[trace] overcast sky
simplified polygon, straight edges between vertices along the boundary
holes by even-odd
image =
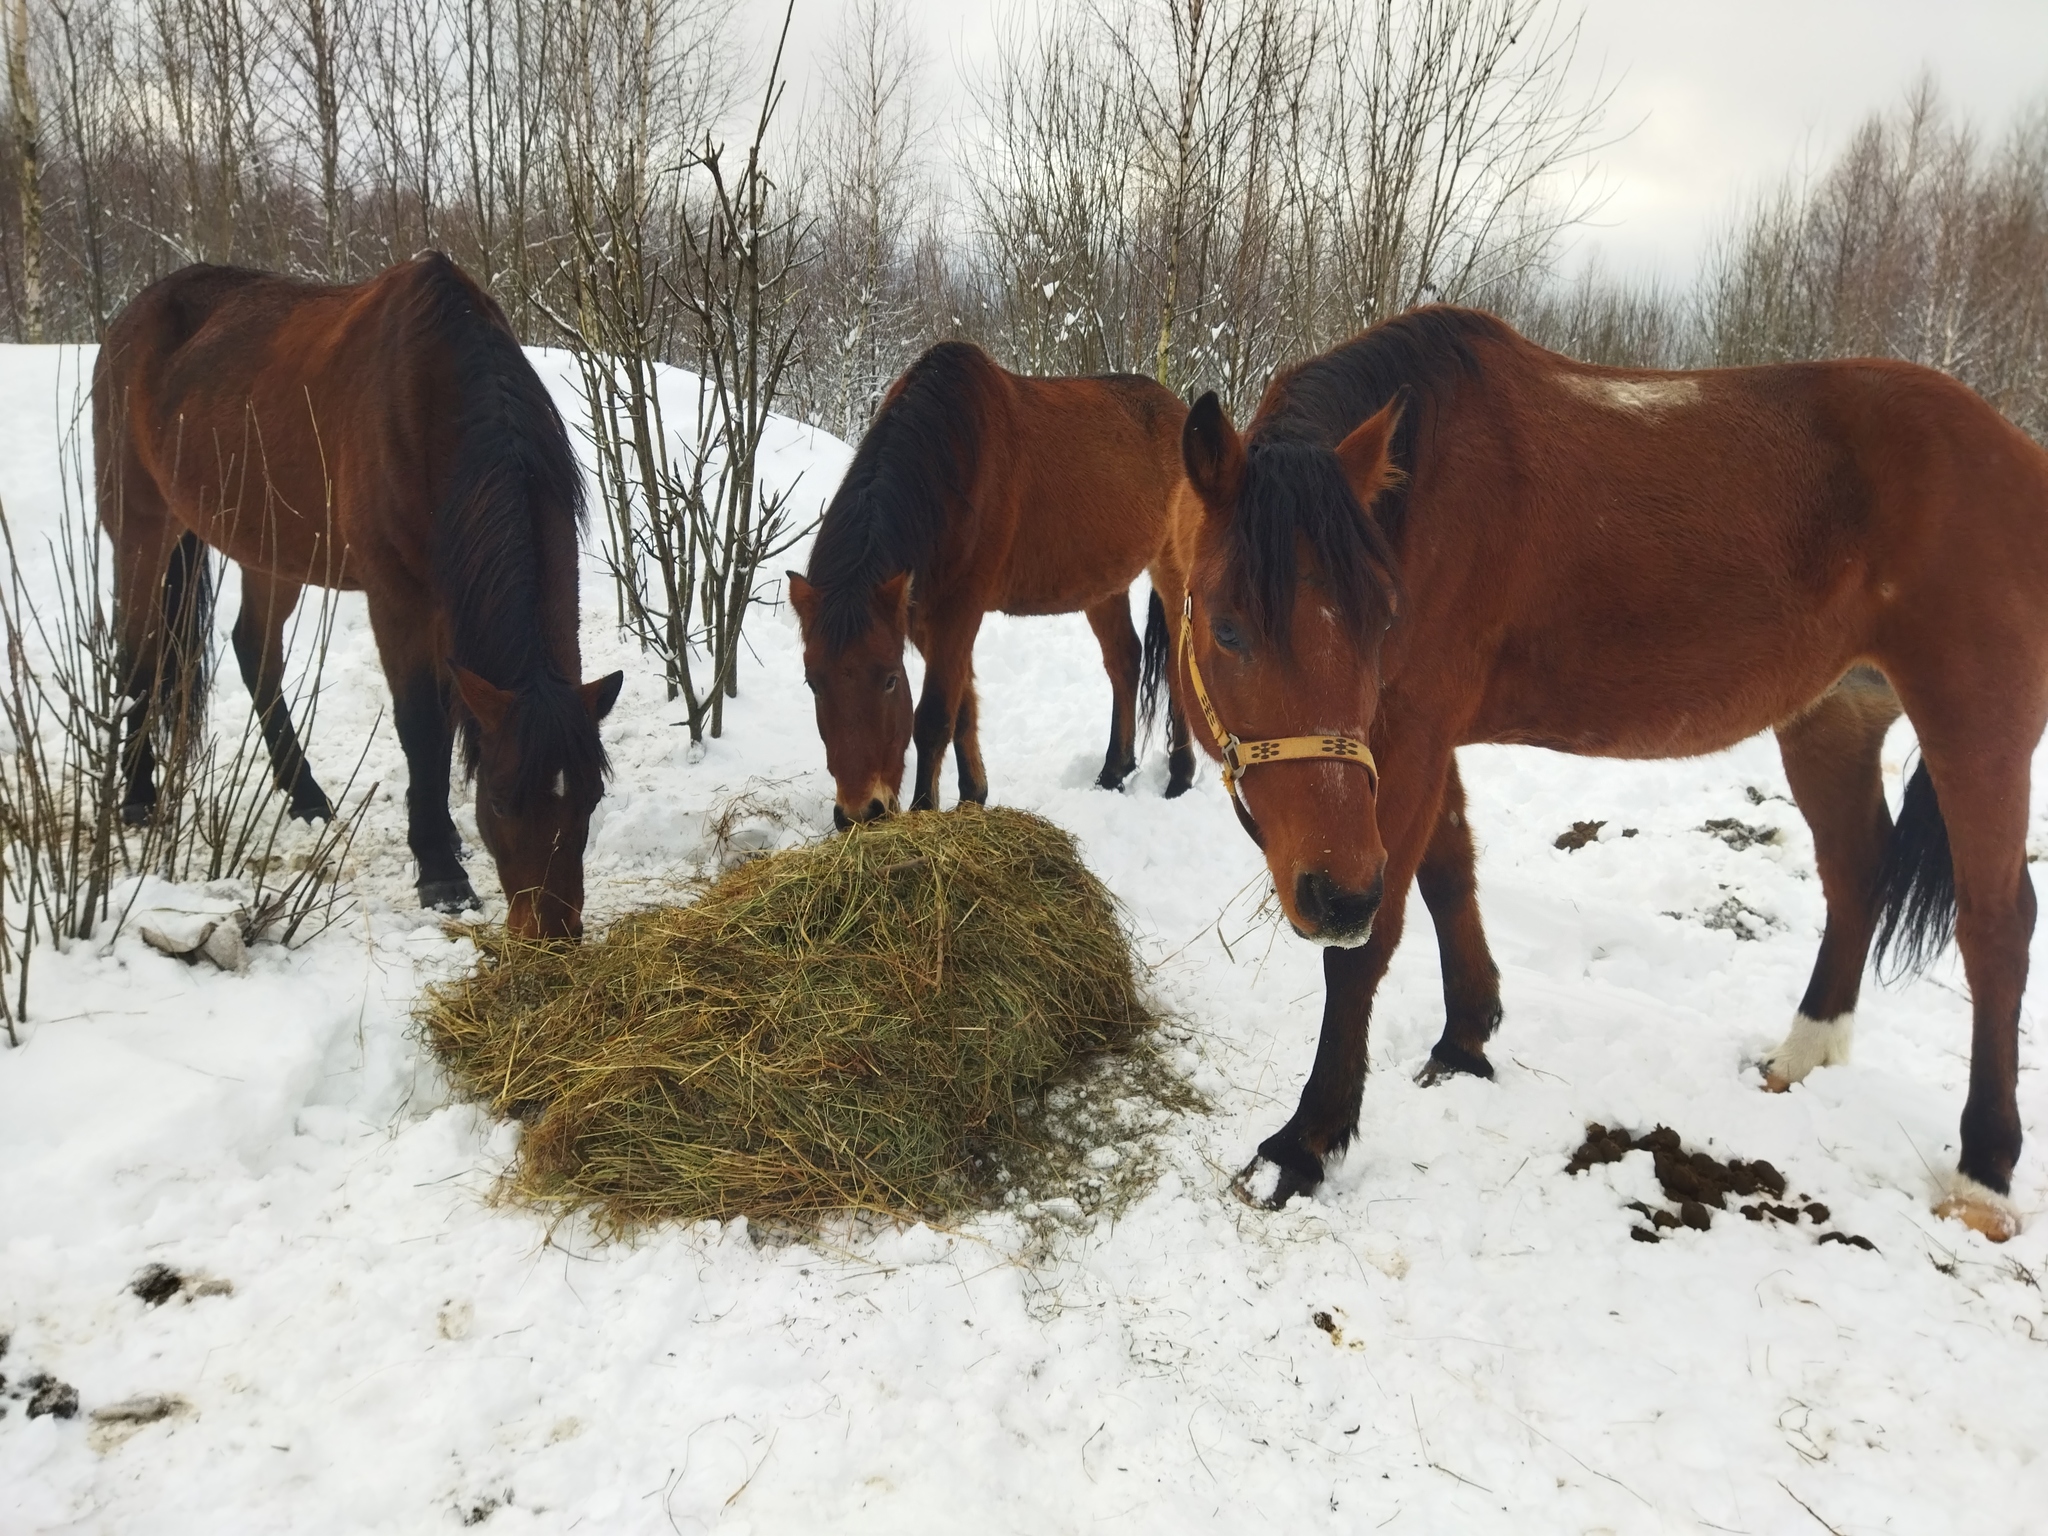
[[[1583,87],[1612,86],[1605,136],[1616,139],[1594,157],[1607,197],[1596,226],[1577,238],[1572,264],[1595,255],[1610,272],[1689,279],[1709,237],[1740,204],[1796,169],[1821,167],[1870,111],[1895,105],[1922,71],[1931,71],[1951,109],[1996,136],[2022,111],[2048,104],[2048,0],[1585,0],[1578,68]],[[926,87],[932,100],[964,111],[956,81],[993,59],[996,24],[1019,0],[908,0],[921,23],[930,57]],[[797,0],[791,46],[794,85],[800,94],[838,26],[842,0]],[[742,0],[749,18],[764,32],[781,20],[782,0]]]

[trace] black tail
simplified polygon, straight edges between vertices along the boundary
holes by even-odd
[[[1907,782],[1898,819],[1886,848],[1878,882],[1878,925],[1875,949],[1879,976],[1888,981],[1924,970],[1954,939],[1957,904],[1949,835],[1924,759]]]
[[[1143,639],[1140,694],[1141,733],[1149,734],[1157,718],[1161,693],[1166,684],[1171,652],[1171,642],[1167,616],[1160,596],[1156,589],[1150,595],[1147,621]]]
[[[157,668],[153,714],[161,761],[170,766],[202,735],[210,688],[214,654],[212,632],[216,593],[215,569],[207,548],[196,532],[187,531],[177,539],[165,572],[161,614],[164,627],[164,643]]]

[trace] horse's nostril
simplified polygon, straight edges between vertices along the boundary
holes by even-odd
[[[1297,877],[1296,906],[1302,922],[1318,930],[1323,926],[1326,915],[1326,905],[1331,892],[1330,881],[1320,872],[1307,872]]]
[[[1365,932],[1372,924],[1382,900],[1384,882],[1376,881],[1371,889],[1362,892],[1346,891],[1337,886],[1322,871],[1310,871],[1297,877],[1296,906],[1301,921],[1310,932],[1341,937]]]
[[[887,814],[888,808],[883,800],[879,797],[871,799],[862,816],[862,820],[871,821],[879,818]]]
[[[833,810],[833,817],[835,828],[842,831],[848,829],[852,824],[852,820],[841,806],[835,803]]]

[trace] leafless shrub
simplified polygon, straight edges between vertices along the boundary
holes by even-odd
[[[703,81],[705,39],[651,3],[618,13],[642,29],[587,28],[574,34],[583,104],[565,120],[564,155],[573,256],[567,268],[574,301],[560,310],[536,295],[576,351],[586,403],[585,431],[595,454],[621,625],[663,663],[670,698],[682,699],[693,743],[722,733],[724,699],[736,694],[741,632],[764,564],[794,540],[785,491],[767,495],[757,476],[760,445],[799,335],[801,315],[794,283],[803,257],[804,224],[779,195],[763,155],[782,92],[779,45],[744,157],[736,164],[707,122],[716,99]],[[695,388],[671,426],[661,364],[678,358],[695,372]],[[678,136],[678,122],[698,125],[694,141]]]

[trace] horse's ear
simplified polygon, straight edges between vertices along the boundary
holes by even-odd
[[[1216,393],[1210,390],[1200,398],[1187,416],[1182,435],[1182,457],[1188,479],[1207,504],[1234,502],[1243,471],[1244,453],[1242,442],[1222,408]]]
[[[615,705],[623,684],[624,672],[620,670],[594,681],[582,684],[579,690],[585,706],[594,722],[602,721]]]
[[[1398,395],[1338,443],[1336,451],[1340,464],[1361,506],[1369,511],[1380,493],[1401,480],[1401,473],[1392,463],[1392,440],[1402,412],[1402,398]]]
[[[796,610],[803,625],[807,628],[814,623],[818,612],[821,598],[820,591],[800,573],[791,568],[786,573],[788,594],[792,605]]]
[[[877,613],[885,619],[899,638],[907,635],[913,580],[912,573],[906,570],[880,584],[876,589],[875,604]]]
[[[464,667],[451,663],[451,669],[461,697],[465,705],[487,733],[494,733],[500,729],[516,701],[515,693],[497,687]]]

